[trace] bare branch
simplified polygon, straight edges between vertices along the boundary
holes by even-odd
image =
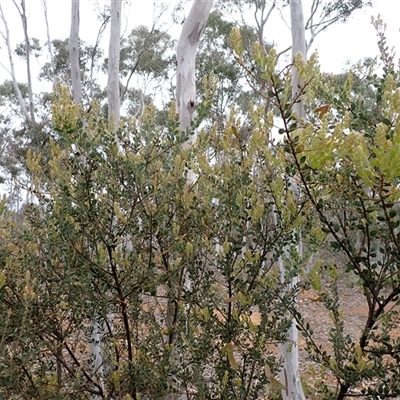
[[[28,35],[28,29],[26,13],[26,5],[25,0],[21,0],[21,9],[20,14],[22,22],[24,32],[25,46],[26,57],[27,71],[28,91],[29,101],[29,110],[31,118],[31,122],[35,122],[35,116],[33,98],[33,92],[31,72],[30,63],[30,43]],[[17,7],[18,11],[20,9]]]
[[[53,76],[53,85],[55,85],[57,80],[56,74],[55,73],[54,62],[54,58],[50,34],[47,6],[47,0],[42,0],[42,6],[44,13],[47,35],[47,44],[50,58],[51,68],[51,72]]]
[[[93,81],[94,83],[93,75],[95,59],[97,52],[98,49],[105,30],[109,21],[110,21],[110,15],[104,15],[99,11],[100,15],[104,18],[103,19],[98,31],[95,44],[91,53],[90,75],[90,83],[89,98],[92,99],[93,97]]]
[[[147,47],[151,38],[162,15],[164,8],[157,14],[159,15],[153,16],[153,23],[151,29],[146,37],[143,42],[142,50],[138,53],[136,61],[132,68],[130,72],[126,83],[124,86],[124,90],[121,95],[120,99],[121,103],[122,103],[129,86],[130,81],[138,66],[141,58],[143,54],[147,51]],[[154,41],[159,41],[165,34],[166,36],[167,31],[164,31],[154,38]]]
[[[309,19],[308,19],[306,24],[305,27],[306,30],[311,28],[310,27],[313,25],[313,19],[317,11],[320,4],[320,0],[313,0],[313,2],[311,8],[311,13]]]
[[[17,9],[19,14],[21,15],[19,16],[22,16],[22,12],[19,7],[15,0],[12,0],[12,1]]]
[[[264,29],[267,22],[270,16],[276,5],[276,4],[275,0],[272,5],[268,11],[266,16],[264,17],[265,6],[265,2],[256,5],[256,9],[254,15],[255,20],[257,24],[258,30],[257,30],[259,42],[263,50],[264,54],[268,54],[267,53],[264,43]],[[260,20],[258,19],[257,12],[260,8],[261,12]]]
[[[335,23],[341,20],[345,21],[351,14],[353,12],[361,8],[366,5],[371,5],[370,2],[363,3],[363,2],[352,4],[347,5],[347,3],[340,2],[336,2],[329,3],[325,6],[321,12],[319,22],[314,23],[314,18],[319,8],[322,3],[322,0],[313,0],[311,8],[311,14],[306,24],[306,30],[310,30],[311,37],[307,46],[307,50],[309,50],[317,35],[325,30],[330,26]]]
[[[281,8],[278,8],[278,10],[280,14],[281,19],[289,30],[291,29],[291,27],[285,19],[283,15],[282,10]]]
[[[289,51],[290,50],[292,49],[292,46],[288,46],[287,48],[278,53],[277,54],[277,58],[278,58]]]
[[[31,117],[28,112],[25,106],[23,99],[22,94],[18,86],[18,83],[16,78],[13,59],[10,41],[10,35],[7,22],[2,9],[1,2],[0,3],[0,18],[2,19],[5,29],[5,34],[1,34],[5,40],[8,52],[10,67],[10,71],[12,79],[14,89],[17,96],[18,102],[21,110],[27,122],[31,122]]]

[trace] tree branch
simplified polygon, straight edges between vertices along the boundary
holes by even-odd
[[[1,2],[0,3],[0,18],[2,19],[5,29],[5,36],[3,33],[2,35],[5,40],[8,52],[8,56],[9,58],[11,75],[14,89],[17,96],[18,102],[21,110],[27,122],[31,122],[31,117],[28,112],[25,106],[23,99],[22,94],[18,86],[18,83],[16,78],[13,59],[10,41],[10,35],[7,22],[2,9]],[[19,9],[17,5],[18,11]]]

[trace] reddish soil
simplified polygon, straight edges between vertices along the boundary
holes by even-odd
[[[368,314],[368,306],[360,285],[347,281],[343,281],[344,276],[339,284],[340,309],[343,313],[344,319],[344,333],[350,335],[357,343],[367,320]],[[328,352],[332,347],[329,341],[329,331],[333,325],[333,323],[323,303],[319,299],[317,292],[313,290],[307,290],[300,294],[299,299],[299,308],[301,313],[310,324],[314,331],[314,338],[317,343],[322,344]],[[316,400],[319,398],[312,395],[313,385],[313,379],[310,375],[310,365],[316,368],[310,360],[305,350],[305,339],[299,334],[299,352],[301,373],[305,378],[310,387],[309,399]],[[336,389],[336,380],[328,374],[324,374],[324,378],[325,382]],[[400,336],[400,324],[396,324],[392,331],[392,337],[396,337]],[[363,387],[357,388],[354,394],[361,395],[361,389],[374,384],[372,382],[365,383]],[[356,397],[361,399],[364,397]]]
[[[368,316],[368,307],[360,286],[350,282],[340,282],[339,287],[340,307],[344,317],[344,330],[345,334],[349,334],[357,343]],[[329,354],[332,347],[329,341],[329,331],[333,324],[328,312],[316,291],[311,289],[302,292],[299,297],[299,309],[304,318],[310,325],[314,332],[313,337],[317,344],[322,344]],[[322,379],[333,389],[337,388],[335,379],[326,372],[322,376],[318,376],[319,366],[311,361],[305,349],[305,339],[299,334],[299,347],[300,369],[302,377],[308,385],[307,399],[312,400],[319,400],[320,398],[315,394],[315,387],[318,383],[318,379]],[[361,389],[374,384],[372,382],[365,383],[363,387],[358,388],[353,392],[359,400],[364,398],[361,395]],[[400,337],[400,319],[392,332],[393,337]],[[252,319],[255,324],[259,323],[260,317],[259,313],[254,313]],[[310,365],[317,372],[317,376],[313,377],[310,373]],[[396,399],[400,400],[400,396]]]

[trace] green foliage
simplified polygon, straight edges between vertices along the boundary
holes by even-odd
[[[105,398],[162,399],[172,388],[190,392],[197,398],[253,399],[269,390],[279,365],[272,346],[283,339],[288,325],[275,264],[284,245],[293,241],[292,231],[301,218],[285,188],[287,184],[282,177],[283,158],[273,156],[265,141],[264,132],[271,127],[271,121],[261,122],[245,146],[234,136],[237,117],[233,112],[223,132],[202,133],[193,147],[185,151],[180,147],[187,137],[179,131],[174,109],[170,110],[168,124],[162,129],[156,124],[155,110],[149,106],[139,119],[132,120],[114,135],[100,116],[95,105],[82,123],[80,107],[72,103],[67,90],[60,88],[53,109],[53,123],[60,139],[51,141],[51,155],[47,168],[43,166],[40,153],[28,152],[28,165],[32,174],[32,191],[39,203],[25,206],[23,221],[16,222],[13,212],[4,210],[1,219],[0,245],[1,327],[0,356],[1,370],[0,394],[10,399],[22,395],[32,398],[89,398],[91,392]],[[100,385],[87,350],[93,331],[91,320],[107,326],[102,340],[112,367],[104,376],[105,388]],[[176,304],[177,312],[171,326],[166,321],[167,299]],[[188,168],[199,174],[196,183],[188,186],[186,176]],[[184,363],[171,362],[171,351],[184,355]],[[272,211],[283,215],[277,227],[270,218]],[[224,157],[224,163],[216,163],[211,147]],[[294,292],[285,293],[285,303],[290,303]],[[186,287],[184,270],[190,278],[191,290]],[[168,343],[172,334],[179,339],[172,346]],[[169,382],[172,375],[180,382]],[[114,315],[111,327],[109,314]]]
[[[30,40],[29,38],[29,49],[32,54],[37,58],[40,54],[42,50],[42,46],[40,43],[39,39],[35,38],[31,38]],[[21,58],[25,60],[26,60],[26,47],[25,42],[20,42],[17,46],[15,50],[15,54],[16,54]]]
[[[173,105],[160,116],[148,97],[130,107],[141,117],[126,119],[117,132],[110,131],[98,104],[93,103],[87,112],[72,102],[66,87],[58,87],[45,107],[52,120],[51,130],[46,124],[22,127],[20,162],[29,168],[30,190],[36,202],[25,205],[20,215],[0,203],[0,399],[89,399],[94,395],[106,399],[164,399],[169,392],[185,392],[193,399],[240,399],[273,398],[284,386],[276,377],[281,362],[276,355],[276,345],[286,340],[290,312],[306,341],[306,350],[315,367],[310,369],[317,398],[342,399],[360,389],[368,396],[393,397],[399,395],[399,338],[392,332],[398,320],[400,247],[399,186],[400,120],[399,76],[385,42],[383,22],[376,20],[384,75],[375,75],[369,63],[344,76],[327,78],[320,72],[315,54],[305,63],[299,56],[293,61],[303,84],[298,98],[292,99],[291,66],[280,67],[275,49],[264,51],[259,43],[251,47],[252,30],[233,30],[234,55],[229,51],[227,31],[233,26],[216,12],[211,17],[201,58],[221,61],[212,66],[220,83],[205,78],[197,116],[189,132],[180,132]],[[156,30],[157,40],[150,42],[148,30],[139,27],[123,45],[122,74],[128,78],[134,71],[150,79],[165,79],[171,45],[170,37]],[[341,273],[358,276],[369,312],[359,338],[347,334],[338,277]],[[299,312],[294,298],[303,286],[312,286],[331,318],[328,349],[317,342],[312,324]],[[288,281],[300,274],[305,261],[294,252],[299,232],[307,245],[308,258],[321,245],[333,255],[334,262],[318,262],[300,286],[288,289],[288,282],[280,282],[276,264],[283,257]],[[103,376],[93,370],[93,358],[87,347],[94,339],[94,324],[102,327],[102,349],[108,365]],[[100,65],[97,49],[84,46],[82,73],[88,89],[103,99],[104,93],[93,86],[88,65]],[[68,41],[54,42],[57,75],[68,84]],[[260,91],[243,97],[232,89],[246,74]],[[188,150],[181,149],[189,134],[203,125],[206,118],[215,120]],[[327,14],[360,6],[361,2],[330,2]],[[294,104],[302,100],[308,115],[304,122],[293,112]],[[228,114],[219,101],[225,91],[231,103],[241,103]],[[247,101],[250,96],[274,106],[270,112]],[[12,87],[5,81],[2,100],[12,104]],[[50,79],[53,70],[47,65],[42,78]],[[196,174],[196,182],[188,184],[188,170]],[[280,133],[281,141],[270,139],[272,130]],[[132,89],[129,101],[143,94]],[[336,382],[337,389],[327,385],[327,378]],[[250,129],[243,131],[244,113]],[[346,260],[343,269],[338,260]],[[251,50],[253,59],[246,61]]]
[[[209,17],[201,39],[196,57],[196,66],[198,76],[209,76],[212,72],[217,80],[217,91],[212,100],[212,106],[208,118],[210,124],[217,123],[221,130],[225,122],[225,117],[232,107],[236,107],[244,114],[248,112],[250,102],[256,103],[259,97],[247,85],[244,72],[236,62],[232,53],[230,41],[230,34],[234,24],[230,22],[218,11],[213,11]],[[241,47],[248,56],[252,43],[258,39],[255,30],[250,27],[246,27],[241,30],[241,41],[234,44]],[[200,86],[197,91],[202,95],[202,89]]]
[[[97,46],[92,46],[80,40],[79,64],[81,69],[81,74],[82,90],[84,94],[84,104],[89,105],[91,101],[96,101],[101,102],[106,96],[104,90],[100,87],[94,74],[100,70],[103,53],[102,49]],[[39,75],[39,79],[46,81],[53,82],[55,77],[59,83],[63,84],[69,87],[71,86],[71,71],[69,49],[69,39],[60,40],[59,38],[52,41],[53,54],[53,65],[49,62],[44,63]]]
[[[121,44],[120,65],[121,74],[124,78],[135,72],[144,76],[148,75],[155,79],[163,77],[164,79],[168,78],[168,74],[172,63],[172,51],[175,45],[170,35],[158,29],[149,30],[146,26],[139,26],[133,30],[127,38],[123,40]]]
[[[312,206],[308,214],[326,235],[325,244],[333,253],[345,258],[346,273],[356,274],[360,279],[368,313],[359,337],[353,337],[345,333],[345,321],[338,292],[336,266],[324,267],[330,271],[326,282],[322,286],[319,275],[321,265],[309,277],[331,317],[330,350],[316,342],[312,327],[293,305],[288,305],[306,341],[308,354],[319,366],[319,372],[324,378],[319,387],[319,395],[327,399],[342,399],[355,393],[356,389],[369,396],[394,397],[400,395],[398,362],[399,340],[393,329],[398,320],[397,306],[400,292],[399,273],[400,260],[399,177],[400,89],[399,72],[394,69],[393,56],[385,45],[384,27],[378,19],[375,23],[380,38],[379,45],[383,67],[383,76],[369,74],[366,81],[374,96],[366,102],[358,89],[354,87],[354,74],[349,73],[344,84],[323,80],[313,56],[306,63],[297,57],[294,62],[303,83],[300,96],[308,112],[307,119],[300,121],[292,111],[295,100],[291,100],[291,76],[288,69],[277,71],[276,56],[273,51],[266,55],[255,46],[255,59],[264,72],[263,76],[270,100],[279,111],[282,140],[276,151],[286,154],[286,174],[296,180],[300,196]],[[337,390],[332,390],[324,382],[329,377],[337,381]]]

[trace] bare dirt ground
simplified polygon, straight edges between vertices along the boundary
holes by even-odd
[[[367,320],[368,312],[368,307],[360,285],[347,281],[343,277],[339,282],[339,287],[340,307],[344,317],[344,330],[345,334],[349,334],[357,343]],[[328,349],[332,348],[329,341],[329,331],[333,324],[328,312],[321,301],[318,301],[318,294],[313,290],[306,290],[299,297],[299,308],[301,313],[310,324],[314,331],[314,338],[318,344],[323,344],[324,348]],[[305,339],[299,334],[299,352],[301,372],[305,376],[309,376],[309,367],[312,363],[309,358],[305,350]],[[336,381],[327,375],[326,382],[334,388],[336,388]],[[400,326],[398,325],[391,331],[394,337],[400,336]],[[306,380],[309,382],[311,389],[313,385],[312,378]],[[361,395],[361,386],[357,391],[359,396]],[[317,400],[317,398],[311,395],[310,399]],[[364,397],[356,397],[362,399]],[[373,383],[368,384],[373,385]]]
[[[343,313],[344,319],[344,330],[345,334],[349,334],[357,343],[367,320],[368,314],[368,307],[360,284],[346,276],[339,277],[338,290],[340,301],[340,308]],[[312,328],[314,332],[313,337],[317,344],[322,344],[329,354],[332,347],[330,341],[329,331],[332,327],[333,323],[326,308],[315,290],[309,289],[301,292],[298,299],[299,311]],[[300,368],[301,376],[308,386],[307,395],[307,400],[320,400],[319,396],[315,394],[316,379],[320,379],[320,377],[313,377],[310,373],[310,366],[319,371],[318,365],[311,360],[305,349],[305,339],[299,334],[299,348]],[[335,389],[337,384],[333,377],[326,373],[323,378],[325,383],[333,389]],[[359,387],[353,394],[349,399],[356,398],[362,400],[366,399],[361,394],[362,387]],[[252,322],[259,325],[261,317],[258,312],[254,312],[252,315]],[[400,337],[400,323],[392,331],[393,337]],[[365,383],[363,389],[368,388]],[[400,400],[399,397],[393,400]],[[165,305],[160,307],[164,309]],[[374,383],[368,383],[370,386]]]
[[[357,343],[368,316],[368,307],[360,285],[343,278],[339,280],[339,288],[340,308],[344,316],[344,333],[350,335]],[[322,344],[329,354],[332,347],[330,341],[329,331],[333,325],[332,321],[327,310],[315,290],[310,289],[302,292],[299,296],[299,310],[305,319],[310,325],[314,332],[313,337],[317,344]],[[321,400],[316,393],[315,386],[321,377],[313,377],[310,373],[310,366],[319,371],[318,365],[311,361],[305,349],[305,340],[299,333],[299,349],[300,369],[301,375],[308,387],[307,400]],[[365,389],[374,383],[366,383],[355,390],[351,398],[364,399],[361,393],[361,389]],[[335,379],[327,373],[323,377],[325,383],[333,389],[335,389],[337,384]],[[396,337],[400,336],[400,323],[392,331],[392,335]],[[252,317],[254,323],[259,323],[260,316],[257,312]],[[400,400],[400,396],[395,399]]]

